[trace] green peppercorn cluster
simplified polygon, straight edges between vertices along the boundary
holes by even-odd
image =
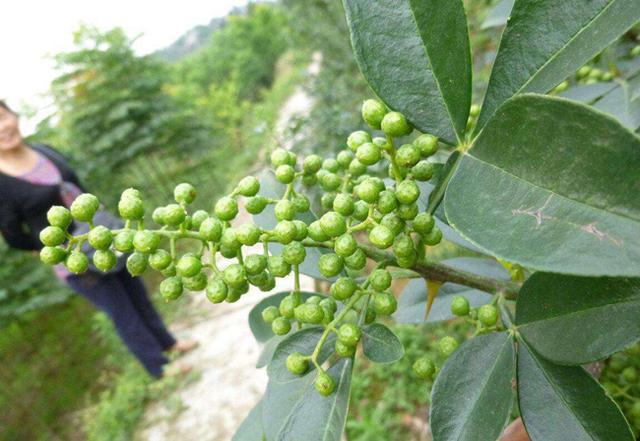
[[[284,335],[303,326],[324,326],[325,332],[317,347],[322,347],[330,334],[336,334],[335,353],[341,357],[353,357],[362,333],[361,326],[396,311],[397,303],[391,289],[391,276],[386,266],[413,268],[424,256],[426,247],[439,244],[443,236],[430,212],[420,212],[421,182],[432,179],[436,165],[429,159],[438,151],[438,138],[422,133],[406,143],[398,143],[397,138],[406,139],[414,130],[403,114],[391,111],[377,100],[366,100],[361,109],[366,123],[383,136],[375,136],[365,131],[354,132],[347,138],[345,148],[333,157],[323,159],[315,154],[302,159],[283,149],[273,150],[270,159],[275,178],[286,187],[281,197],[271,199],[260,194],[260,181],[253,176],[243,177],[231,193],[220,198],[212,207],[212,212],[188,210],[196,196],[196,189],[188,183],[179,184],[174,191],[175,202],[151,210],[151,220],[160,227],[151,230],[140,191],[129,189],[123,191],[117,209],[126,226],[115,231],[91,223],[100,203],[94,195],[79,195],[70,208],[52,207],[48,214],[50,225],[40,234],[44,247],[40,257],[48,264],[64,263],[71,272],[78,274],[88,270],[88,259],[79,249],[86,241],[94,248],[93,263],[99,270],[107,271],[115,266],[118,254],[127,254],[126,266],[131,275],[138,276],[150,268],[161,273],[160,293],[167,300],[177,299],[186,291],[203,291],[212,303],[235,302],[253,286],[263,291],[272,291],[277,279],[295,274],[295,289],[278,305],[267,308],[261,313],[276,335]],[[304,263],[310,247],[321,248],[324,252],[318,261],[318,271],[332,281],[328,296],[312,296],[303,303],[299,289],[300,265]],[[312,354],[291,354],[286,366],[295,374],[305,373],[310,363],[317,368],[316,388],[323,396],[333,392],[334,382],[318,363],[318,349]],[[277,222],[270,230],[249,222],[231,225],[242,206],[251,214],[258,215],[268,208],[273,210]],[[325,212],[313,222],[302,222],[300,215],[309,212],[311,203],[307,195],[314,186],[322,190],[321,204]],[[387,258],[365,277],[367,262],[375,249],[387,251]],[[67,231],[73,220],[91,224],[89,233],[73,237]],[[176,242],[188,239],[197,244],[197,250],[179,254]],[[283,245],[279,255],[271,252],[270,243]],[[224,268],[218,267],[219,255],[229,261]],[[390,179],[382,180],[381,169]],[[249,247],[261,246],[261,253]]]
[[[636,437],[640,436],[640,343],[636,343],[623,351],[615,354],[610,358],[604,368],[600,379],[604,387],[611,396],[618,402],[633,430]]]

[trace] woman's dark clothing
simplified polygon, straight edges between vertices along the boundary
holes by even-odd
[[[175,340],[166,329],[160,317],[149,300],[144,286],[140,280],[131,277],[125,270],[112,274],[104,275],[92,273],[68,276],[64,280],[69,286],[92,302],[96,307],[107,313],[114,323],[118,333],[128,348],[139,360],[151,375],[158,377],[162,375],[162,368],[168,361],[162,352],[175,344]],[[64,205],[62,195],[62,186],[66,183],[71,183],[82,189],[81,183],[62,155],[47,146],[37,145],[32,147],[52,162],[60,173],[61,183],[57,185],[42,185],[29,182],[0,172],[0,232],[11,247],[26,250],[39,250],[43,247],[39,239],[39,232],[48,225],[46,214],[51,205]]]

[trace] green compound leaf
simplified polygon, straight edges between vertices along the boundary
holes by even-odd
[[[534,95],[524,95],[508,101],[485,127],[475,144],[462,158],[445,194],[445,212],[450,224],[468,239],[495,256],[514,263],[544,271],[582,275],[640,276],[640,181],[640,139],[613,119],[586,106],[563,99]]]
[[[465,342],[449,359],[437,377],[434,385],[431,399],[432,405],[430,415],[434,441],[463,441],[496,440],[509,418],[514,396],[512,384],[515,372],[514,344],[511,338],[504,332],[481,336]]]
[[[425,317],[427,304],[427,284],[423,278],[411,280],[405,287],[398,302],[398,308],[393,317],[397,323],[421,323],[425,321],[433,322],[447,320],[454,317],[450,310],[453,296],[462,295],[466,297],[472,307],[478,307],[489,302],[491,298],[489,293],[457,284],[449,283],[443,284],[434,301],[427,321]],[[443,261],[443,263],[457,269],[468,271],[476,274],[506,280],[511,279],[508,271],[500,264],[494,260],[475,258],[455,258]]]
[[[243,421],[237,431],[233,436],[232,441],[261,441],[265,439],[264,435],[262,418],[263,406],[263,398],[252,409]]]
[[[466,125],[471,101],[471,68],[470,47],[465,12],[461,0],[440,1],[436,0],[343,0],[355,55],[361,71],[376,94],[392,109],[403,113],[413,125],[423,132],[431,133],[450,143],[462,138]]]
[[[274,294],[264,298],[251,309],[248,316],[249,325],[252,333],[258,342],[262,343],[266,342],[275,336],[271,329],[271,325],[265,322],[264,321],[261,314],[264,309],[270,306],[278,307],[281,301],[290,294],[290,291],[285,291]],[[303,302],[313,295],[323,295],[321,294],[306,292],[301,292],[301,299]]]
[[[327,371],[332,377],[336,383],[336,390],[329,397],[323,397],[314,389],[315,371],[310,372],[303,377],[295,377],[283,382],[270,379],[264,399],[263,417],[266,439],[270,441],[299,441],[303,439],[322,441],[340,441],[344,430],[349,401],[353,363],[352,359],[341,359]]]
[[[601,359],[622,349],[640,339],[640,279],[612,278],[592,278],[569,276],[547,273],[536,273],[528,279],[518,294],[516,322],[520,334],[536,352],[555,363],[575,365],[584,364]]]
[[[623,415],[615,402],[606,395],[604,389],[581,367],[559,366],[545,360],[531,350],[525,342],[519,341],[517,371],[519,405],[524,424],[532,441],[633,441],[634,437]]]
[[[503,34],[482,109],[477,128],[481,128],[506,100],[517,94],[534,92],[546,93],[609,45],[640,19],[640,3],[636,0],[535,0],[516,0],[508,24]]]
[[[363,328],[362,342],[364,355],[372,361],[378,363],[391,363],[401,359],[404,355],[404,348],[398,337],[385,325],[378,323],[374,323]]]
[[[299,377],[289,372],[286,367],[286,360],[289,354],[295,352],[299,352],[305,355],[311,355],[315,348],[325,329],[319,326],[308,327],[289,335],[277,346],[270,364],[268,365],[267,372],[271,380],[285,382]],[[318,362],[321,364],[328,359],[334,350],[335,340],[335,334],[332,332],[325,342],[318,357]],[[309,363],[309,370],[315,369],[313,364]]]

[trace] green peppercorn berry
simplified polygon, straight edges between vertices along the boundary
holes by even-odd
[[[370,207],[368,203],[362,200],[360,200],[355,202],[354,206],[354,210],[352,214],[353,218],[360,221],[364,221],[368,216]]]
[[[297,194],[293,197],[292,202],[295,209],[298,213],[303,213],[307,212],[310,208],[310,203],[309,199],[305,196],[301,194]]]
[[[39,237],[42,244],[46,246],[52,247],[63,244],[66,239],[66,234],[61,228],[53,226],[46,227],[40,232]]]
[[[301,322],[312,324],[317,324],[321,323],[324,319],[324,312],[321,306],[314,304],[303,304],[304,308],[302,313],[303,315]]]
[[[201,271],[202,267],[201,259],[192,254],[184,254],[178,261],[176,267],[177,274],[182,277],[193,277]]]
[[[451,311],[454,315],[462,317],[468,315],[470,311],[470,306],[469,302],[466,297],[462,296],[454,296],[451,303]]]
[[[379,148],[374,143],[369,142],[363,144],[359,146],[356,152],[356,157],[360,163],[368,166],[376,164],[381,158],[381,152]]]
[[[336,159],[332,158],[328,158],[324,160],[322,164],[322,168],[328,171],[333,173],[337,173],[339,171],[340,167],[340,166]]]
[[[633,58],[634,57],[640,56],[640,45],[638,45],[631,49],[630,54]]]
[[[147,230],[142,230],[135,233],[133,241],[134,248],[138,251],[142,253],[153,253],[158,247],[160,243],[160,236],[154,232]]]
[[[360,176],[367,172],[367,166],[356,159],[353,159],[348,168],[349,173],[354,177]]]
[[[369,239],[372,244],[378,248],[385,249],[391,246],[394,240],[394,236],[392,231],[388,228],[382,225],[378,225],[373,228],[369,233]]]
[[[126,220],[141,220],[144,216],[144,206],[142,200],[137,198],[130,197],[128,198],[121,198],[118,204],[118,210],[120,217]]]
[[[368,308],[367,308],[365,316],[365,324],[370,324],[374,322],[376,320],[377,316],[377,315],[374,309],[370,307]]]
[[[336,192],[328,192],[324,194],[323,194],[321,198],[321,204],[323,208],[327,210],[331,210],[334,201],[337,195]]]
[[[404,115],[398,112],[390,112],[386,114],[381,122],[381,128],[384,133],[388,136],[393,137],[400,137],[405,136],[411,133],[413,129],[406,119]]]
[[[291,268],[290,264],[286,262],[282,256],[268,256],[268,268],[271,274],[275,277],[285,277],[291,272]]]
[[[198,210],[192,214],[192,228],[196,230],[198,230],[202,224],[205,220],[209,219],[209,215],[206,211],[202,210]]]
[[[183,286],[182,281],[180,277],[170,277],[163,280],[160,284],[159,289],[162,296],[166,301],[174,300],[178,298],[182,295],[183,291]]]
[[[397,256],[396,259],[398,266],[402,268],[408,269],[414,267],[417,262],[417,254],[418,253],[414,252],[407,256]]]
[[[418,149],[422,157],[425,158],[431,156],[437,152],[438,148],[438,138],[432,135],[428,134],[422,134],[413,141],[413,145]]]
[[[355,292],[357,288],[357,284],[352,278],[348,277],[339,277],[331,286],[330,291],[333,298],[337,300],[343,301],[350,298]]]
[[[276,306],[271,305],[271,306],[266,307],[261,313],[261,315],[265,323],[270,324],[277,318],[280,316],[280,312]]]
[[[426,160],[422,160],[415,165],[411,170],[411,173],[414,179],[418,181],[427,181],[433,177],[435,170],[434,164]]]
[[[322,275],[326,277],[333,277],[339,274],[342,270],[344,266],[344,262],[343,258],[335,254],[324,254],[320,257],[319,262],[319,270]]]
[[[350,149],[354,152],[358,149],[358,147],[365,143],[371,142],[372,140],[370,134],[364,131],[357,131],[350,134],[347,140],[347,144]]]
[[[292,221],[286,220],[281,220],[275,227],[273,232],[277,241],[284,245],[288,244],[294,240],[297,234],[297,230],[296,226]]]
[[[275,205],[274,210],[275,215],[278,221],[287,220],[291,220],[294,218],[296,210],[293,202],[287,199],[283,199],[278,201]]]
[[[237,203],[235,199],[229,196],[225,196],[218,200],[219,201],[215,204],[214,211],[215,215],[220,219],[225,221],[229,221],[235,218],[238,213],[238,207]]]
[[[248,275],[256,275],[262,273],[266,269],[267,265],[267,257],[263,255],[256,254],[252,254],[245,257],[244,262],[245,270]]]
[[[383,269],[376,269],[370,274],[369,279],[370,284],[373,289],[377,291],[383,291],[389,288],[391,284],[392,280],[391,274],[387,270]]]
[[[428,213],[424,212],[417,215],[414,219],[412,225],[413,230],[417,233],[422,235],[426,235],[430,233],[435,225],[435,218]]]
[[[196,190],[192,184],[186,183],[181,183],[176,186],[174,190],[174,198],[178,203],[183,204],[191,204],[195,200],[196,196]]]
[[[303,375],[307,371],[309,366],[307,357],[302,354],[298,352],[295,352],[290,354],[287,358],[286,362],[286,366],[289,371],[290,372],[295,375]]]
[[[186,277],[182,278],[184,288],[190,291],[195,292],[201,291],[205,289],[207,285],[207,277],[205,273],[201,272],[196,275],[192,277]]]
[[[362,200],[368,203],[373,203],[377,201],[379,197],[380,193],[379,187],[373,179],[367,179],[362,182],[356,186],[355,190],[358,197]]]
[[[302,243],[294,241],[285,246],[282,251],[282,255],[285,261],[291,265],[298,265],[305,261],[306,255],[306,250]]]
[[[166,251],[162,249],[159,249],[149,256],[148,261],[150,267],[158,271],[161,271],[166,269],[171,265],[172,261],[171,255]]]
[[[331,376],[325,372],[319,372],[316,378],[314,383],[315,387],[319,394],[326,397],[330,395],[334,392],[335,388],[335,382]]]
[[[336,212],[327,212],[319,220],[321,229],[324,233],[330,237],[336,237],[341,235],[345,233],[347,229],[346,222],[344,216]]]
[[[255,224],[251,223],[244,223],[236,229],[236,238],[242,245],[251,246],[256,244],[260,239],[262,232]]]
[[[354,309],[347,311],[342,320],[342,323],[347,323],[358,324],[359,318],[358,314]]]
[[[354,270],[360,270],[364,268],[366,264],[366,254],[361,249],[357,249],[353,254],[345,258],[344,262],[347,267]]]
[[[55,265],[60,263],[64,261],[67,257],[67,252],[63,249],[59,247],[54,247],[46,246],[41,249],[40,254],[40,260],[44,263],[48,265]]]
[[[336,238],[334,245],[334,250],[338,255],[346,258],[355,252],[359,245],[351,233],[346,233]]]
[[[469,116],[473,118],[475,118],[479,116],[481,108],[480,105],[476,104],[472,104],[470,108]]]
[[[630,384],[636,384],[638,380],[638,372],[636,368],[632,366],[627,366],[629,367],[624,368],[622,372],[622,376],[625,382],[629,383]]]
[[[234,288],[238,288],[242,286],[246,281],[246,274],[245,270],[243,266],[239,264],[231,264],[224,269],[223,274],[223,278],[225,282],[229,287]]]
[[[225,248],[232,254],[231,257],[236,257],[237,252],[239,251],[242,245],[237,238],[237,229],[232,227],[224,229],[221,239],[221,249]]]
[[[331,312],[331,313],[335,313],[337,310],[337,304],[332,298],[326,297],[325,298],[321,298],[321,299],[318,304],[323,308]]]
[[[78,196],[72,203],[70,207],[70,212],[73,218],[78,221],[87,222],[91,221],[96,212],[99,208],[99,202],[96,196],[88,193],[85,193]]]
[[[341,177],[334,173],[328,172],[324,173],[320,179],[320,183],[323,190],[328,191],[333,191],[338,189],[342,183]]]
[[[432,378],[435,372],[435,366],[432,360],[426,357],[422,357],[415,361],[413,365],[413,371],[416,376],[422,379],[427,380]]]
[[[346,344],[342,341],[340,340],[336,340],[335,346],[335,350],[336,354],[340,357],[347,358],[352,357],[355,353],[356,347],[354,346],[350,346]]]
[[[256,195],[260,188],[260,184],[258,179],[253,176],[247,176],[242,179],[238,184],[236,188],[237,192],[243,196],[247,197],[251,197]]]
[[[145,254],[138,252],[134,252],[128,257],[126,262],[126,266],[130,274],[135,277],[140,275],[146,270],[148,262]]]
[[[65,232],[73,220],[72,216],[70,212],[66,207],[60,206],[52,206],[47,213],[47,219],[50,225],[61,229]]]
[[[177,226],[181,224],[185,221],[186,215],[184,208],[177,204],[170,204],[164,207],[163,217],[165,225],[173,226]]]
[[[336,196],[333,202],[333,210],[344,216],[349,216],[354,212],[355,206],[353,198],[350,194],[345,193],[341,193]]]
[[[438,345],[438,350],[443,357],[448,358],[457,349],[459,345],[457,341],[454,337],[446,336],[439,340]]]
[[[347,150],[343,150],[338,153],[336,160],[340,167],[346,170],[349,166],[355,157],[355,156],[351,151]]]
[[[418,148],[411,144],[405,144],[400,147],[395,154],[395,158],[398,165],[402,166],[400,167],[410,168],[417,164],[420,159],[420,152]]]
[[[140,191],[134,188],[126,188],[121,194],[121,199],[133,198],[136,199],[141,199],[142,196]]]
[[[423,241],[426,245],[430,246],[434,246],[438,244],[442,241],[442,237],[443,235],[441,230],[436,226],[434,226],[430,232],[421,236],[423,237]]]
[[[384,315],[392,315],[396,311],[397,307],[397,301],[395,297],[391,293],[387,292],[377,292],[372,296],[374,310],[379,314]]]
[[[413,204],[417,200],[420,195],[420,190],[416,183],[412,180],[406,180],[399,183],[396,190],[396,197],[401,204]]]
[[[272,164],[276,167],[283,165],[289,164],[290,160],[289,152],[281,148],[277,148],[271,153],[270,158]]]
[[[234,303],[238,301],[241,297],[243,293],[242,294],[241,290],[235,288],[229,287],[229,289],[225,300],[226,300],[227,303]]]
[[[211,302],[215,304],[223,302],[227,297],[228,292],[228,288],[222,279],[218,278],[211,278],[208,283],[205,292],[207,297]]]
[[[365,100],[362,106],[362,116],[364,121],[371,127],[375,129],[380,129],[382,121],[387,112],[386,106],[379,101],[373,99]]]
[[[632,405],[629,412],[634,418],[639,419],[640,419],[640,401],[635,401]]]
[[[68,255],[65,261],[65,266],[71,273],[78,274],[84,273],[88,267],[88,260],[87,256],[80,252],[76,251],[71,251]]]
[[[404,231],[405,223],[397,214],[393,213],[388,213],[390,214],[385,215],[380,222],[381,226],[383,226],[387,228],[391,231],[394,236],[399,234]]]
[[[415,247],[413,241],[409,235],[403,233],[398,235],[394,240],[393,245],[393,251],[397,257],[409,257],[415,253]]]
[[[357,325],[349,323],[344,323],[338,330],[337,335],[338,339],[347,345],[352,347],[356,346],[361,337],[362,333],[361,329]]]
[[[214,218],[209,217],[202,222],[199,228],[199,233],[204,240],[208,241],[217,242],[221,240],[222,234],[222,225],[220,221]]]
[[[96,250],[93,256],[93,263],[95,267],[101,271],[106,272],[112,269],[116,264],[117,260],[116,256],[113,251],[106,249],[108,250]]]
[[[296,233],[294,239],[294,240],[299,241],[301,241],[305,239],[308,235],[308,229],[306,224],[302,221],[298,220],[293,220],[295,221],[292,221],[296,229]]]
[[[167,268],[161,271],[161,273],[165,278],[168,277],[172,277],[177,275],[177,272],[174,264],[172,262]]]
[[[293,167],[287,164],[278,166],[275,172],[276,177],[278,181],[282,182],[284,184],[289,184],[294,180],[295,176],[295,171]]]
[[[313,154],[306,157],[303,162],[302,166],[304,174],[315,174],[321,169],[322,165],[322,160],[320,156]]]
[[[124,253],[131,253],[134,249],[133,245],[133,241],[135,233],[134,231],[129,231],[125,230],[120,232],[114,237],[113,242],[114,248],[118,251]]]
[[[272,323],[272,331],[277,335],[286,335],[291,329],[291,323],[287,318],[283,317],[277,317]]]
[[[406,221],[412,220],[416,217],[419,212],[419,208],[416,202],[411,204],[400,204],[396,210],[396,214],[402,219]]]
[[[295,313],[295,309],[299,304],[296,298],[290,295],[283,299],[280,303],[279,308],[280,315],[286,318],[293,318]]]
[[[248,199],[245,203],[245,208],[249,214],[260,214],[267,206],[268,202],[266,198],[258,195]]]
[[[388,214],[395,210],[397,206],[397,202],[395,194],[393,192],[386,190],[379,193],[377,207],[379,212],[383,214]]]
[[[492,305],[487,304],[482,306],[478,309],[478,320],[485,326],[493,326],[497,323],[498,317],[498,311],[496,307]]]

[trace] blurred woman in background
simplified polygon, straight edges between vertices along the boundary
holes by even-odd
[[[18,116],[4,102],[0,100],[0,232],[10,247],[22,250],[39,251],[42,247],[39,238],[39,232],[48,225],[46,214],[51,206],[58,205],[69,207],[75,198],[84,191],[82,184],[63,156],[52,148],[44,145],[29,145],[23,139],[18,126]],[[56,275],[74,290],[85,297],[111,318],[121,339],[153,377],[189,371],[188,365],[174,365],[173,369],[165,369],[168,362],[165,352],[173,351],[184,353],[194,348],[197,344],[192,340],[177,341],[167,330],[161,318],[149,300],[145,287],[140,279],[131,277],[124,267],[108,275],[92,271],[79,275],[72,274],[61,264],[55,267]]]

